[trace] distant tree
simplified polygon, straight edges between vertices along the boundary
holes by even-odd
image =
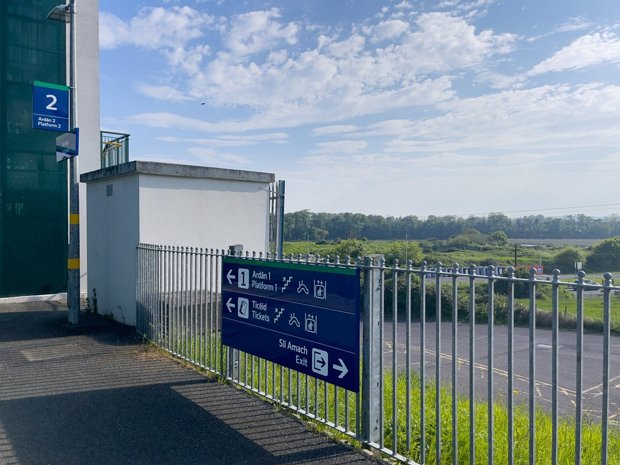
[[[329,235],[329,231],[325,229],[315,227],[314,229],[313,227],[313,237],[316,242],[321,242],[326,240]]]
[[[501,231],[496,231],[489,236],[489,241],[494,244],[498,246],[504,246],[508,245],[508,238],[507,234],[503,231],[499,230]]]
[[[616,271],[620,269],[620,236],[616,236],[602,241],[593,246],[587,260],[586,264],[589,271]]]
[[[411,260],[414,265],[419,265],[423,259],[423,253],[419,243],[408,241],[393,241],[385,254],[386,264],[390,265],[394,264],[394,260],[398,260],[401,267],[407,267],[407,260]]]
[[[553,267],[557,268],[565,273],[569,273],[574,271],[576,262],[583,262],[585,259],[585,252],[581,249],[574,247],[567,247],[555,255],[553,262]]]
[[[594,218],[581,214],[558,217],[545,217],[541,215],[534,215],[518,218],[510,218],[500,213],[490,213],[487,217],[475,216],[464,218],[453,216],[438,216],[430,215],[424,220],[414,216],[397,217],[351,213],[314,213],[308,210],[285,213],[285,240],[290,241],[306,240],[313,235],[313,227],[328,231],[328,239],[340,238],[349,239],[365,236],[370,240],[417,239],[417,240],[433,238],[444,240],[464,234],[470,236],[466,231],[474,229],[485,235],[492,235],[499,231],[505,232],[509,237],[528,238],[604,238],[620,235],[620,216],[614,214],[604,218]]]
[[[358,257],[363,257],[366,255],[367,251],[366,252],[367,243],[363,241],[354,239],[350,239],[346,240],[342,240],[334,249],[334,253],[342,258],[349,256],[353,259],[355,259]]]
[[[485,236],[476,229],[470,228],[453,237],[446,241],[446,246],[465,249],[470,247],[476,244],[483,244],[485,241]]]

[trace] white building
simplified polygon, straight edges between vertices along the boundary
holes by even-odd
[[[267,252],[269,247],[270,205],[270,185],[275,179],[274,174],[268,173],[135,161],[83,174],[80,178],[87,186],[89,280],[89,295],[96,293],[98,313],[112,315],[118,321],[131,325],[136,324],[136,290],[137,248],[138,243],[220,249],[226,249],[231,245],[241,244],[248,251]]]

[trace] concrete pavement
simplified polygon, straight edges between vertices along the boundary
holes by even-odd
[[[139,343],[131,329],[91,315],[81,315],[81,323],[76,329],[66,326],[67,309],[54,301],[25,304],[0,304],[0,465],[96,465],[283,464],[333,464],[368,465],[378,463],[365,454],[312,432],[301,422],[276,412],[273,407],[232,387],[212,381]]]

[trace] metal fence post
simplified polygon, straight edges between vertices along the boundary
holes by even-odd
[[[366,256],[364,269],[363,306],[362,312],[363,328],[363,346],[362,350],[363,356],[362,381],[362,440],[368,443],[379,443],[382,426],[380,422],[380,384],[381,378],[380,365],[382,354],[381,340],[380,336],[382,329],[380,323],[381,295],[381,270],[375,267],[374,259]]]
[[[232,379],[235,379],[235,373],[239,366],[239,350],[229,347],[228,346],[226,351],[227,355],[226,357],[227,365],[226,376]],[[235,244],[229,246],[229,254],[234,257],[235,256],[242,256],[243,250],[243,244]]]
[[[276,238],[276,258],[281,259],[283,258],[283,247],[284,225],[284,213],[285,191],[285,180],[278,180],[276,193],[277,191],[276,205],[277,211],[276,215],[277,219]]]

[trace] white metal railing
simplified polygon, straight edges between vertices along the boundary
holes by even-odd
[[[613,342],[611,312],[620,313],[619,289],[608,272],[599,286],[586,283],[582,272],[576,282],[560,282],[558,270],[547,280],[530,273],[529,278],[516,278],[512,267],[505,276],[497,276],[491,266],[486,276],[477,274],[475,265],[465,269],[456,265],[413,268],[412,264],[387,266],[382,259],[352,260],[326,257],[288,257],[278,261],[361,268],[362,288],[361,392],[355,393],[221,344],[221,260],[229,251],[139,244],[138,249],[138,330],[159,346],[173,354],[302,415],[325,424],[395,458],[410,463],[491,463],[620,464],[619,404],[620,348]],[[590,293],[600,300],[601,322],[593,333],[583,330],[592,306],[583,305]],[[574,319],[562,313],[560,295],[573,299]],[[242,257],[273,261],[269,255],[245,253]],[[539,303],[541,294],[550,296],[548,307]]]

